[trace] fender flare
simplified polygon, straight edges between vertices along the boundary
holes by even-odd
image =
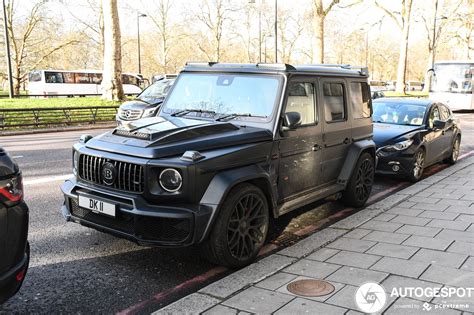
[[[363,151],[369,151],[375,159],[376,146],[373,140],[361,140],[353,143],[349,149],[344,163],[340,173],[338,177],[337,183],[345,186],[346,188],[348,181],[349,181],[354,170],[354,168],[359,158]]]
[[[205,205],[213,209],[205,229],[199,242],[203,241],[208,235],[220,210],[222,204],[230,190],[238,184],[254,180],[264,180],[266,187],[259,187],[267,197],[270,211],[269,215],[275,215],[276,207],[276,187],[272,186],[269,173],[257,165],[250,165],[245,167],[219,172],[214,176],[200,201],[200,205]]]

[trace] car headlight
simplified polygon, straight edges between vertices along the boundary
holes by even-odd
[[[410,140],[406,140],[401,142],[395,143],[397,144],[387,146],[383,148],[384,151],[388,151],[391,152],[396,151],[400,151],[404,150],[408,148],[412,145],[413,141],[411,138]]]
[[[76,175],[77,175],[78,163],[79,153],[78,155],[77,151],[73,151],[73,174]]]
[[[142,117],[150,117],[155,115],[156,109],[157,108],[150,108],[152,109],[148,109],[144,110]]]
[[[159,181],[160,185],[165,191],[170,192],[175,192],[179,190],[181,188],[182,184],[182,176],[176,169],[168,168],[162,171],[159,176]]]

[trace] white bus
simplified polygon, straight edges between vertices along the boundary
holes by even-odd
[[[454,110],[474,110],[474,104],[473,92],[474,86],[473,82],[474,66],[474,61],[439,61],[441,62],[436,62],[434,66],[429,97],[430,99],[437,100],[447,105]]]
[[[81,96],[101,94],[102,72],[93,70],[79,70],[75,71],[59,70],[34,70],[29,73],[28,82],[28,94],[34,96]],[[130,95],[139,94],[142,90],[140,87],[141,78],[133,74],[123,73],[122,78],[124,93]]]

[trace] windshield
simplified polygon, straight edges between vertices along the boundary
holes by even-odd
[[[409,125],[420,126],[422,125],[426,109],[426,106],[422,105],[412,104],[407,103],[377,102],[373,102],[373,121],[377,123],[382,123],[402,125]]]
[[[282,77],[267,75],[233,74],[183,73],[176,82],[172,92],[166,99],[162,112],[169,114],[177,113],[184,110],[188,110],[190,115],[204,117],[211,115],[211,117],[233,114],[247,114],[244,116],[238,116],[233,118],[240,120],[265,120],[272,115],[277,99],[281,78]],[[203,111],[208,112],[203,116]],[[208,113],[215,112],[215,114]]]
[[[168,92],[174,82],[174,79],[170,80],[165,79],[156,82],[146,88],[146,89],[137,97],[141,99],[145,98],[164,98]]]
[[[472,93],[472,75],[474,67],[474,64],[468,64],[470,63],[463,64],[457,63],[459,64],[436,64],[434,68],[435,73],[432,77],[432,83],[431,92],[440,92],[463,93]]]

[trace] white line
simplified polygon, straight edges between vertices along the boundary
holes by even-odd
[[[14,159],[22,158],[25,156],[21,155],[17,155],[19,156],[13,156]]]
[[[68,174],[66,175],[61,175],[48,177],[44,177],[30,180],[24,180],[23,183],[25,185],[32,185],[45,183],[59,181],[65,180],[70,178],[74,175],[72,174]]]

